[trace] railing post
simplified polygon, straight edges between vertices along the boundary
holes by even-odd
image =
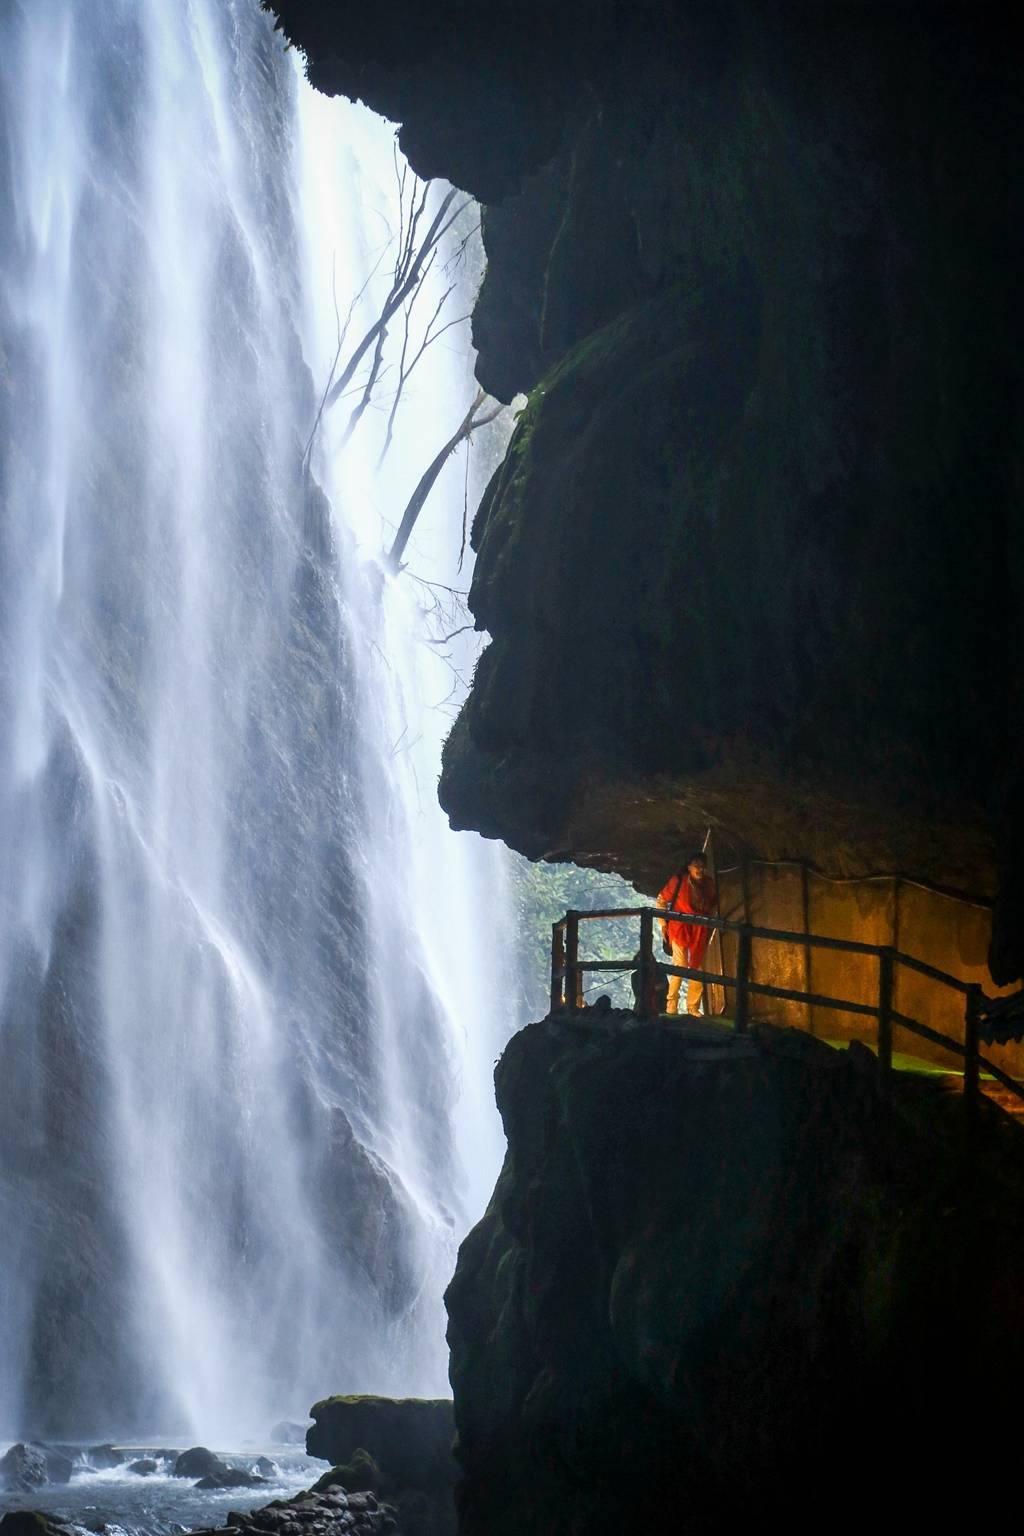
[[[635,1012],[639,1018],[649,1018],[652,1012],[650,1005],[653,991],[654,965],[653,942],[653,913],[646,909],[641,912],[640,923],[640,947],[638,971],[638,992]]]
[[[735,1022],[736,1033],[745,1033],[748,1025],[748,1009],[749,1003],[748,986],[751,960],[752,938],[749,924],[744,924],[740,929],[738,937]]]
[[[977,984],[971,984],[967,992],[965,1008],[965,1025],[964,1090],[968,1137],[972,1140],[976,1130],[980,1093],[980,1066],[979,1062],[980,1012],[983,996],[982,988]]]
[[[581,1000],[581,977],[578,968],[578,952],[579,922],[577,912],[569,910],[566,915],[565,964],[565,1007],[569,1009],[579,1008]]]
[[[893,1032],[892,1017],[895,970],[895,957],[892,949],[884,948],[879,952],[878,1027],[878,1060],[884,1087],[888,1090],[891,1081],[893,1046]]]
[[[563,925],[561,921],[552,924],[550,1003],[550,1011],[554,1013],[560,1009],[563,1003],[565,952]]]

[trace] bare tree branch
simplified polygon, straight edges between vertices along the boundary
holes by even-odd
[[[468,518],[468,492],[471,448],[471,444],[467,446],[464,481],[464,497],[460,546],[457,569],[461,575],[467,540]]]
[[[384,346],[389,332],[383,326],[379,332],[369,373],[363,389],[361,400],[353,410],[341,441],[342,448],[348,442],[366,409],[370,403],[374,386],[380,374]]]
[[[396,537],[386,558],[386,566],[393,574],[401,571],[401,559],[416,522],[436,481],[452,452],[480,427],[494,420],[504,407],[499,403],[481,415],[476,415],[487,398],[484,390],[480,389],[456,431],[441,449],[422,476],[405,509]]]
[[[311,451],[324,411],[327,406],[331,385],[348,329],[356,307],[376,273],[390,244],[390,240],[382,249],[374,265],[363,284],[350,303],[343,326],[340,320],[337,298],[336,279],[336,259],[332,257],[332,290],[336,323],[337,346],[323,394],[304,450],[302,462],[304,471],[308,466]]]
[[[435,646],[439,646],[448,643],[453,639],[464,632],[475,630],[475,624],[468,623],[459,627],[443,636],[428,639],[427,643]]]
[[[385,439],[378,461],[378,469],[383,462],[392,443],[395,420],[405,384],[428,348],[452,327],[463,323],[471,317],[469,313],[454,318],[435,330],[433,328],[445,304],[456,288],[452,283],[442,294],[427,324],[420,344],[411,361],[406,365],[412,309],[417,292],[405,307],[405,324],[399,368],[399,378],[391,406]]]
[[[467,233],[462,240],[458,248],[446,262],[443,269],[446,277],[461,263],[465,256],[469,244],[472,238],[482,229],[479,220]]]
[[[391,289],[378,317],[354,350],[340,375],[328,391],[325,408],[329,409],[344,392],[363,357],[377,341],[381,331],[385,331],[394,315],[412,293],[421,275],[422,269],[451,224],[472,200],[467,197],[446,220],[448,211],[459,193],[453,187],[444,196],[418,248],[415,244],[415,233],[424,210],[430,183],[426,183],[409,221],[404,249],[400,250]]]

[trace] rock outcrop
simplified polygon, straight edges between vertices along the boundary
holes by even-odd
[[[443,174],[483,198],[488,271],[473,320],[480,381],[503,398],[529,390],[529,403],[476,521],[472,610],[492,639],[447,750],[440,795],[454,822],[499,837],[528,854],[616,868],[650,892],[709,823],[733,852],[806,858],[831,875],[898,872],[1000,899],[990,963],[1000,983],[1020,976],[1024,959],[1024,739],[1018,382],[1021,157],[1012,152],[1018,57],[993,8],[752,0],[624,6],[416,7],[400,0],[359,17],[314,0],[276,0],[284,27],[308,52],[313,83],[359,97],[402,124],[401,143],[423,175]]]
[[[693,1035],[619,1014],[598,1021],[553,1017],[516,1035],[498,1065],[495,1084],[510,1148],[488,1212],[464,1243],[448,1296],[463,1536],[518,1536],[522,1532],[649,1533],[733,1531],[752,1519],[802,1531],[903,1511],[926,1526],[958,1492],[924,1470],[954,1447],[958,1469],[999,1464],[1015,1433],[998,1405],[1024,1362],[1018,1300],[1024,1285],[1024,1191],[1020,1130],[993,1110],[982,1119],[975,1164],[964,1162],[962,1103],[925,1079],[899,1079],[891,1107],[881,1090],[874,1056],[859,1044],[842,1053],[799,1033],[759,1025],[749,1037]]]
[[[350,1489],[368,1489],[387,1498],[396,1507],[404,1536],[447,1536],[455,1530],[453,1491],[457,1470],[453,1454],[454,1420],[451,1400],[394,1399],[371,1395],[336,1396],[314,1404],[310,1411],[315,1422],[307,1434],[307,1453],[335,1463],[317,1484],[316,1489],[325,1489],[337,1481]]]
[[[347,1461],[358,1448],[365,1448],[395,1483],[406,1486],[428,1486],[453,1481],[452,1441],[454,1433],[453,1407],[451,1400],[395,1399],[371,1395],[334,1396],[314,1404],[310,1412],[314,1422],[306,1436],[307,1454],[337,1463]]]

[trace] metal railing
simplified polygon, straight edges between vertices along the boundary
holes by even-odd
[[[734,1027],[739,1034],[748,1030],[750,996],[761,996],[874,1018],[877,1022],[877,1056],[885,1080],[893,1071],[893,1028],[898,1026],[964,1059],[964,1095],[974,1103],[980,1094],[982,1070],[1024,1101],[1024,1085],[980,1053],[982,1022],[990,1009],[998,1013],[1000,1004],[986,996],[979,984],[967,983],[894,948],[800,932],[772,929],[719,917],[684,913],[686,925],[704,925],[713,931],[737,935],[736,975],[731,977],[691,967],[680,967],[655,960],[654,923],[671,917],[661,908],[642,907],[569,912],[552,925],[551,980],[551,1012],[581,1007],[584,973],[633,971],[636,1000],[634,1011],[639,1017],[657,1017],[657,977],[673,975],[731,989],[735,992]],[[877,958],[878,966],[877,1001],[865,1003],[759,982],[750,977],[753,940],[799,945]],[[959,1041],[895,1009],[896,972],[900,965],[964,996],[964,1041]],[[579,926],[583,922],[627,918],[640,918],[639,954],[625,960],[587,961],[579,959]],[[1022,993],[1001,1002],[1013,1004]]]

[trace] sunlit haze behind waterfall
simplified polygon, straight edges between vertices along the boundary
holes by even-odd
[[[255,0],[144,0],[84,8],[67,0],[13,0],[0,17],[1,150],[11,202],[0,240],[0,461],[3,465],[0,826],[0,1434],[169,1435],[237,1441],[335,1391],[435,1394],[447,1391],[442,1297],[460,1239],[492,1187],[502,1145],[490,1082],[493,1060],[513,1027],[502,850],[449,829],[435,799],[441,744],[475,652],[472,634],[438,647],[421,611],[442,588],[469,585],[457,566],[464,507],[465,447],[448,464],[416,530],[403,576],[384,579],[378,560],[423,469],[460,420],[475,390],[467,324],[426,351],[399,410],[392,449],[378,470],[386,416],[372,408],[343,448],[349,401],[326,415],[310,461],[330,507],[307,495],[300,463],[336,347],[335,293],[343,317],[398,221],[393,129],[361,108],[316,97]],[[349,346],[368,328],[387,283],[388,256],[351,317]],[[416,313],[421,326],[441,295],[451,240],[431,271]],[[474,282],[465,261],[450,313],[469,310]]]
[[[387,581],[382,593],[382,673],[377,672],[384,739],[413,835],[404,863],[393,869],[395,893],[377,886],[380,925],[393,933],[392,894],[417,913],[418,932],[433,989],[442,1001],[460,1071],[455,1117],[468,1180],[468,1208],[478,1216],[492,1189],[503,1145],[490,1082],[494,1056],[513,1028],[513,956],[507,939],[508,903],[505,850],[472,834],[452,834],[436,798],[441,748],[469,680],[481,637],[466,633],[439,645],[450,626],[423,623],[432,594],[413,578]],[[343,251],[350,273],[370,272],[392,233],[397,238],[395,131],[366,108],[323,96],[302,82],[298,104],[304,147],[303,197],[311,292],[316,295],[307,350],[318,383],[327,377],[336,347],[335,290],[343,317],[350,301],[338,279]],[[389,547],[416,480],[457,425],[476,393],[468,318],[431,345],[402,395],[393,448],[380,465],[387,420],[383,405],[363,418],[358,435],[341,451],[347,412],[342,401],[322,427],[324,450],[319,469],[329,493],[370,560]],[[511,425],[502,419],[481,430],[484,446],[463,446],[452,456],[423,512],[405,557],[410,573],[443,589],[468,590],[474,554],[461,544],[467,488],[465,454],[494,458]],[[476,294],[471,252],[448,267],[436,262],[416,310],[422,328],[451,282],[457,283],[442,321],[467,315]],[[463,228],[478,221],[472,204],[445,254],[457,252]],[[442,590],[437,597],[450,612],[452,599]],[[470,487],[483,483],[471,467]],[[455,628],[471,617],[458,613]],[[362,215],[352,219],[353,199]]]

